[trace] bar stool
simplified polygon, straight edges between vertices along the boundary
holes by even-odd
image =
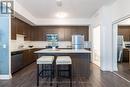
[[[56,77],[57,79],[57,87],[58,87],[59,78],[61,77],[60,74],[62,72],[68,72],[69,73],[70,83],[70,87],[72,87],[72,62],[70,56],[58,56],[56,60],[56,69],[57,73],[56,71],[57,75]],[[60,66],[68,66],[68,69],[66,70],[61,68]]]
[[[54,73],[54,56],[42,56],[38,59],[37,60],[37,86],[39,86],[39,77],[45,78],[43,77],[45,76],[46,77],[44,74],[44,72],[47,73],[45,72],[50,72],[50,75],[48,76],[47,77],[50,77],[50,82],[51,80],[50,84],[52,87],[52,80],[54,76],[53,77]],[[42,68],[40,72],[40,68],[39,70],[40,67],[38,66],[42,65]],[[51,67],[46,67],[46,65],[49,66]],[[45,67],[44,68],[44,66],[45,66]]]

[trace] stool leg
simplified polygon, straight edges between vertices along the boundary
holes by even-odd
[[[57,79],[56,84],[57,82],[56,86],[58,87],[59,80],[59,76],[58,65],[56,67],[56,81]]]
[[[51,67],[50,71],[51,69],[51,74],[50,81],[51,79],[50,83],[50,86],[52,86],[52,82],[53,74],[53,65],[52,63]]]
[[[37,64],[37,86],[39,86],[39,64]]]
[[[72,87],[72,65],[69,65],[69,68],[70,72],[69,70],[70,82],[70,87]]]
[[[42,65],[42,79],[44,78],[44,74],[43,67],[43,63]]]
[[[53,63],[53,79],[55,75],[55,69],[54,71],[55,67]]]

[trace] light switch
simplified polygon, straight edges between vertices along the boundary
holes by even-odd
[[[3,44],[3,48],[6,48],[6,44]]]

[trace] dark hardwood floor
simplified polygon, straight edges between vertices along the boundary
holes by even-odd
[[[100,71],[100,69],[98,67],[93,64],[92,63],[90,67],[91,71],[90,69],[90,74],[89,78],[81,77],[80,76],[76,77],[73,78],[73,87],[130,87],[130,83],[129,83],[126,81],[122,79],[116,75],[110,72],[104,72]],[[36,64],[34,63],[25,68],[13,75],[13,78],[9,80],[0,80],[0,87],[37,87],[36,84]],[[40,87],[49,87],[49,84],[45,82],[49,82],[45,80],[40,80]],[[64,80],[62,81],[63,83],[58,87],[69,87],[68,80]],[[56,87],[54,84],[53,87]]]
[[[130,64],[128,63],[119,63],[118,66],[118,71],[116,71],[116,73],[130,81]]]

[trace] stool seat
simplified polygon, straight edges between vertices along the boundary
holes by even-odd
[[[56,60],[56,65],[65,65],[72,64],[72,62],[70,56],[58,56]]]
[[[54,58],[54,56],[42,56],[38,59],[37,60],[37,64],[53,64]]]

